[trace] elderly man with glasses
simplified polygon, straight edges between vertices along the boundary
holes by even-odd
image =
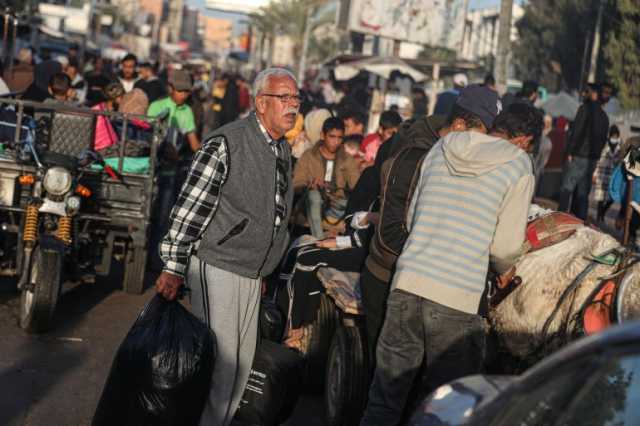
[[[290,149],[283,135],[293,127],[300,103],[296,80],[289,71],[279,68],[271,68],[259,73],[254,82],[255,113],[222,127],[205,138],[201,148],[195,155],[186,181],[171,214],[169,230],[159,248],[164,267],[156,283],[157,292],[169,300],[174,300],[187,279],[193,310],[216,334],[218,350],[210,395],[200,421],[201,425],[229,425],[234,415],[248,379],[256,347],[262,277],[269,275],[278,264],[289,241],[287,226],[292,202]]]

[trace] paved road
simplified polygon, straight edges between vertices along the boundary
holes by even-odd
[[[95,284],[85,284],[67,291],[60,300],[55,329],[48,333],[38,336],[24,334],[16,325],[19,299],[16,293],[4,287],[0,290],[0,425],[13,426],[74,426],[89,425],[115,352],[141,308],[153,293],[150,288],[141,296],[127,295],[120,290],[120,279],[115,273],[114,277],[100,280]],[[322,403],[319,397],[303,397],[287,425],[322,426]]]

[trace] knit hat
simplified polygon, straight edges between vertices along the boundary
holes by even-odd
[[[304,129],[306,134],[309,141],[314,144],[319,141],[321,137],[322,125],[326,119],[332,116],[331,112],[326,109],[317,109],[309,112],[306,116],[304,120]]]
[[[133,90],[125,94],[119,106],[119,112],[131,114],[145,115],[148,107],[149,103],[147,96],[142,89],[134,88]]]
[[[483,123],[487,129],[491,129],[494,119],[502,111],[502,106],[496,91],[492,90],[485,86],[477,85],[472,85],[460,90],[460,94],[456,101],[457,105],[477,116]]]

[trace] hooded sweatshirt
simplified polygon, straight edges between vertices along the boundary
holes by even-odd
[[[454,132],[439,141],[430,152],[423,163],[419,182],[413,197],[409,217],[409,236],[397,263],[392,288],[399,289],[463,312],[474,314],[478,312],[485,285],[489,261],[498,273],[506,272],[517,260],[525,234],[527,214],[534,189],[534,178],[531,160],[527,153],[504,139],[475,132]]]

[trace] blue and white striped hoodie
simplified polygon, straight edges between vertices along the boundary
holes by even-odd
[[[475,132],[454,132],[439,141],[430,152],[423,163],[419,182],[414,194],[408,220],[410,234],[396,265],[393,287],[467,313],[477,313],[486,280],[489,260],[498,272],[505,272],[517,261],[524,238],[528,211],[534,189],[534,179],[531,160],[525,151],[504,139]]]

